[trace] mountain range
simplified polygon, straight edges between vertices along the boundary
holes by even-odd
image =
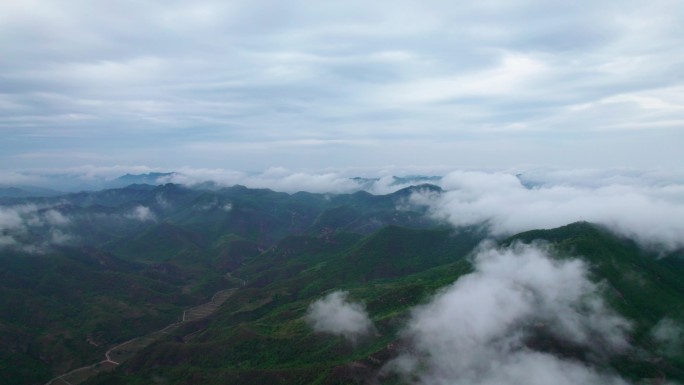
[[[450,293],[488,274],[486,254],[506,255],[533,248],[548,256],[550,273],[575,269],[587,277],[584,286],[567,286],[583,294],[568,302],[571,316],[564,321],[541,310],[510,323],[504,337],[517,336],[514,353],[530,352],[629,383],[684,381],[684,334],[680,328],[684,319],[683,252],[648,249],[601,226],[585,222],[492,238],[483,225],[455,228],[439,220],[411,199],[413,194],[442,194],[440,187],[423,183],[381,196],[362,191],[349,194],[286,193],[242,187],[159,185],[138,183],[119,188],[42,197],[6,196],[0,201],[4,221],[0,230],[0,372],[7,384],[79,383],[94,384],[255,384],[427,383],[442,367],[430,359],[434,352],[421,357],[420,335],[413,328],[421,311]],[[322,329],[311,318],[314,305],[335,294],[347,299],[349,308],[366,315],[369,325],[360,335]],[[97,365],[117,346],[133,338],[155,335],[131,351],[124,361],[67,378],[61,376],[79,368]],[[574,325],[590,334],[607,319],[623,332],[623,346],[594,335],[592,344],[559,330]],[[544,293],[532,286],[522,291],[532,310],[544,302]],[[409,375],[395,367],[416,354],[420,363]],[[187,309],[212,305],[203,317],[186,319]],[[225,302],[213,305],[212,296],[227,292]],[[477,310],[464,305],[457,312],[469,313]],[[148,182],[125,175],[121,181]]]

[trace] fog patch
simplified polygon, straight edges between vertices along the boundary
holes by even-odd
[[[69,219],[58,211],[53,209],[50,209],[44,213],[44,216],[47,223],[54,225],[65,225],[69,223],[70,221]]]
[[[161,207],[163,209],[167,209],[171,206],[168,200],[164,197],[162,193],[159,193],[155,195],[155,201],[159,207]]]
[[[409,346],[406,352],[386,365],[384,371],[397,373],[411,384],[454,385],[464,384],[481,385],[508,384],[512,385],[559,384],[627,384],[615,374],[601,371],[597,368],[607,357],[626,352],[630,347],[627,339],[630,323],[607,307],[601,296],[601,287],[588,279],[588,268],[582,260],[555,260],[544,246],[517,245],[507,248],[485,247],[474,256],[474,272],[463,277],[439,293],[427,304],[414,309],[403,335]],[[558,341],[557,345],[545,346],[545,341]],[[581,352],[581,360],[574,356]]]
[[[305,319],[308,324],[317,332],[330,334],[343,337],[355,344],[361,337],[366,336],[372,333],[374,329],[373,325],[363,305],[357,302],[353,302],[348,299],[348,292],[344,291],[336,291],[316,301],[309,306]]]
[[[655,325],[651,331],[651,336],[655,342],[659,344],[661,352],[666,355],[675,355],[681,352],[684,340],[684,329],[681,324],[669,318],[664,318]]]
[[[17,245],[17,241],[12,236],[3,234],[0,234],[0,250],[4,247]]]
[[[145,206],[140,205],[135,207],[132,211],[125,215],[125,217],[143,222],[150,221],[156,221],[156,216],[149,208]]]
[[[20,210],[20,207],[15,206],[13,207],[0,207],[0,231],[2,231],[19,228],[23,226],[23,220],[21,216],[22,210]]]
[[[63,245],[68,244],[74,241],[75,238],[73,236],[56,229],[54,229],[50,231],[50,243],[57,245]]]

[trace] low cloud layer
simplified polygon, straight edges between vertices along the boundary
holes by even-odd
[[[145,206],[140,205],[135,207],[132,211],[125,215],[127,218],[137,220],[143,222],[152,221],[156,221],[156,216],[151,209]]]
[[[580,260],[554,260],[543,246],[516,245],[506,249],[487,248],[480,251],[474,258],[475,271],[463,277],[434,297],[431,302],[414,310],[404,334],[411,347],[407,352],[388,364],[385,369],[401,374],[412,384],[449,385],[488,385],[507,384],[511,385],[582,384],[627,384],[624,380],[611,373],[603,372],[592,365],[614,354],[623,353],[630,348],[626,335],[630,328],[630,323],[608,308],[600,296],[601,288],[587,278],[587,266]],[[582,352],[582,361],[572,356]],[[558,341],[557,345],[544,345],[549,341]]]
[[[358,339],[371,333],[374,329],[371,321],[362,304],[350,301],[348,298],[348,292],[342,291],[335,291],[311,304],[305,317],[308,324],[317,332],[326,333],[344,337],[354,344]]]
[[[647,247],[672,249],[684,246],[684,173],[679,170],[655,169],[650,170],[628,169],[555,169],[527,168],[490,171],[474,170],[449,171],[442,168],[354,168],[318,171],[293,170],[280,167],[270,168],[258,173],[249,173],[220,168],[212,169],[182,167],[158,178],[157,183],[178,183],[194,187],[210,180],[220,186],[244,185],[251,188],[265,188],[290,193],[305,191],[317,193],[350,193],[363,190],[376,194],[387,194],[412,184],[433,183],[448,191],[444,194],[425,196],[415,193],[411,202],[429,207],[431,215],[457,226],[486,226],[493,236],[504,236],[532,229],[551,228],[582,220],[605,225],[617,233],[637,240]],[[11,184],[21,174],[38,186],[49,187],[63,186],[69,189],[101,188],[125,173],[135,174],[172,171],[141,166],[131,167],[94,167],[90,166],[61,170],[36,170],[8,176],[0,174],[0,184]],[[428,178],[405,177],[407,175],[444,176]],[[157,201],[162,207],[168,203],[160,196]],[[152,216],[130,214],[139,218]]]
[[[361,190],[364,186],[351,178],[359,174],[342,171],[327,171],[320,172],[291,170],[280,167],[273,167],[260,172],[251,173],[221,168],[202,168],[180,167],[167,175],[163,175],[156,179],[156,184],[174,183],[192,186],[207,182],[213,182],[223,186],[243,185],[252,188],[266,188],[291,193],[302,191],[317,193],[345,193]],[[4,173],[0,172],[0,186],[35,186],[65,191],[97,190],[111,187],[118,177],[128,173],[138,175],[158,172],[166,174],[169,170],[143,166],[127,167],[120,166],[108,167],[99,167],[85,166],[65,169],[37,169],[20,172]],[[124,187],[117,183],[115,187]],[[151,183],[147,178],[144,183]]]
[[[125,212],[104,214],[105,213],[91,213],[67,214],[60,205],[16,204],[18,205],[0,205],[0,252],[4,247],[28,253],[44,253],[50,250],[50,246],[63,245],[72,245],[86,241],[75,234],[83,233],[84,222],[87,226],[126,226],[132,222],[155,222],[158,216],[148,207],[139,205]]]
[[[9,247],[28,252],[35,253],[44,252],[49,245],[56,245],[67,244],[75,239],[71,236],[64,230],[71,222],[69,218],[54,208],[47,208],[32,204],[23,204],[10,206],[0,206],[0,248]]]
[[[458,171],[445,175],[440,184],[447,192],[438,197],[414,195],[413,202],[430,205],[433,216],[447,221],[457,226],[485,225],[494,236],[508,235],[532,229],[551,228],[582,220],[606,225],[619,234],[633,238],[645,245],[672,249],[684,246],[684,184],[675,177],[642,179],[637,175],[630,177],[616,173],[606,174],[602,178],[593,173],[562,178],[552,175],[546,180],[543,175],[525,183],[525,173],[521,176],[500,172]]]
[[[361,189],[359,185],[348,177],[337,172],[329,172],[315,173],[294,171],[279,167],[274,167],[259,173],[248,173],[219,169],[203,169],[181,168],[178,173],[164,179],[164,181],[189,185],[193,185],[207,181],[212,181],[227,186],[239,184],[252,188],[267,188],[279,191],[291,193],[302,191],[317,193],[342,193],[356,191]]]

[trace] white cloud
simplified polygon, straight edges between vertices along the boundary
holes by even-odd
[[[582,184],[550,183],[542,183],[530,188],[525,187],[514,174],[500,172],[455,171],[445,176],[440,185],[448,191],[439,197],[416,194],[411,199],[416,203],[430,205],[432,215],[458,226],[485,225],[493,235],[502,236],[533,229],[552,228],[582,220],[605,225],[619,234],[635,239],[647,246],[673,248],[684,247],[684,241],[681,236],[684,232],[684,184],[680,182],[655,184],[649,185],[646,180],[639,184],[638,178],[626,179],[616,175],[611,183],[596,182],[595,174],[588,178],[591,182]],[[620,184],[623,180],[631,183]]]
[[[371,333],[374,329],[371,321],[362,304],[349,301],[347,292],[341,291],[336,291],[316,301],[310,305],[305,319],[316,332],[327,333],[345,337],[353,343],[359,340],[358,339]]]
[[[389,194],[402,188],[409,187],[412,183],[400,184],[396,184],[395,178],[391,175],[386,175],[377,179],[377,181],[374,181],[368,186],[367,191],[373,194],[380,195]]]
[[[218,168],[196,168],[187,166],[174,169],[166,169],[143,166],[123,166],[101,167],[89,166],[61,169],[32,169],[8,174],[6,180],[0,172],[0,184],[12,184],[17,180],[31,180],[33,185],[45,187],[66,187],[66,190],[100,189],[113,180],[125,174],[146,174],[154,172],[171,174],[157,178],[156,184],[174,183],[192,186],[210,181],[223,186],[243,185],[252,188],[268,188],[277,191],[292,193],[303,191],[323,193],[347,193],[366,189],[373,194],[388,194],[411,184],[397,184],[392,175],[433,175],[445,172],[448,168],[395,167],[381,168],[374,167],[358,168],[347,168],[318,170],[312,165],[305,169],[290,169],[282,167],[271,167],[259,172],[250,173],[234,170]],[[360,184],[351,178],[365,176],[371,179],[380,179],[368,184]],[[160,206],[167,207],[168,203],[164,196],[160,195],[155,198]]]
[[[156,216],[152,210],[146,206],[138,205],[132,211],[125,215],[127,218],[137,220],[142,222],[151,221],[156,221]]]
[[[349,192],[358,190],[359,186],[348,178],[335,173],[317,174],[313,174],[298,172],[291,172],[284,169],[280,168],[276,169],[267,170],[264,174],[253,177],[246,181],[247,185],[255,187],[268,187],[276,190],[290,192],[300,191],[319,192]]]
[[[427,304],[415,308],[403,334],[410,345],[407,352],[388,364],[386,370],[395,371],[406,377],[410,383],[437,385],[480,385],[509,384],[513,385],[558,384],[626,384],[624,380],[612,374],[601,371],[591,363],[592,357],[597,360],[628,351],[630,347],[626,336],[630,323],[608,308],[602,299],[600,287],[589,280],[587,266],[580,260],[554,260],[543,246],[516,245],[505,249],[486,247],[480,250],[474,258],[475,271],[461,278],[438,294]],[[585,357],[589,363],[562,357],[560,352],[534,346],[538,341],[559,341],[561,348],[575,347],[589,352]]]
[[[598,169],[594,168],[572,169],[524,168],[516,171],[519,175],[520,180],[525,184],[537,187],[566,186],[571,186],[583,188],[591,188],[604,187],[612,185],[621,185],[643,187],[659,187],[684,185],[684,172],[678,169]]]
[[[448,191],[440,196],[415,194],[411,203],[429,206],[432,216],[448,221],[456,226],[486,225],[494,236],[504,236],[531,229],[552,228],[582,220],[605,225],[617,233],[635,239],[645,246],[671,249],[684,246],[681,235],[684,230],[684,173],[676,169],[557,169],[529,167],[495,171],[461,170],[448,173],[440,180],[429,180]],[[444,167],[399,167],[377,168],[369,166],[365,168],[326,169],[318,172],[312,169],[294,170],[281,167],[270,168],[257,174],[218,168],[210,169],[183,167],[157,181],[196,185],[210,180],[225,187],[240,184],[252,188],[265,188],[292,193],[303,191],[326,193],[348,193],[363,190],[376,194],[387,194],[417,182],[397,180],[392,175],[438,175],[446,172]],[[60,171],[80,181],[105,181],[126,173],[171,171],[143,166],[117,167],[87,167]],[[66,218],[56,210],[46,210],[41,216],[27,215],[24,220],[31,222],[48,222],[53,225],[65,225]],[[56,169],[44,170],[26,172],[33,176],[64,180],[69,178]],[[135,209],[126,216],[140,220],[155,220],[154,213],[144,207]],[[0,213],[5,221],[18,222],[21,216],[13,211]],[[163,208],[168,206],[168,201],[159,194],[156,202]],[[212,203],[218,208],[227,202],[217,202]],[[358,176],[364,176],[364,180],[353,180]]]

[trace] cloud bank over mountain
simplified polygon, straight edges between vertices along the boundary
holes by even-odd
[[[0,205],[0,251],[4,248],[15,248],[26,252],[35,253],[42,253],[51,245],[68,244],[76,239],[66,230],[71,222],[70,218],[53,208],[31,204],[19,204],[21,205],[4,206]],[[35,239],[37,233],[43,236]]]
[[[428,183],[437,185],[446,191],[442,194],[414,195],[408,203],[429,207],[429,215],[457,226],[484,226],[494,236],[504,236],[527,230],[556,227],[577,221],[587,221],[604,225],[619,234],[635,239],[646,247],[672,249],[684,247],[684,174],[680,170],[658,169],[582,169],[522,168],[500,170],[462,170],[450,171],[440,168],[415,168],[361,169],[355,168],[319,171],[292,170],[278,167],[259,172],[249,173],[226,169],[199,169],[186,167],[172,172],[143,166],[133,168],[117,167],[83,167],[68,169],[33,170],[29,172],[0,175],[0,185],[14,181],[31,182],[42,187],[55,187],[53,183],[60,183],[73,191],[89,186],[94,189],[113,184],[119,187],[119,177],[125,173],[142,173],[141,180],[158,184],[179,183],[190,187],[217,188],[239,184],[252,188],[266,188],[289,193],[304,191],[319,193],[351,193],[364,190],[376,194],[387,194],[415,184]],[[141,208],[132,210],[128,215],[142,220],[154,220],[154,213]],[[137,180],[131,174],[125,181]]]
[[[139,204],[133,208],[118,212],[108,212],[107,210],[81,211],[63,202],[59,202],[51,204],[38,204],[28,203],[22,204],[0,205],[0,251],[11,249],[29,253],[44,253],[51,250],[52,246],[88,244],[83,239],[93,236],[90,232],[95,225],[114,228],[135,226],[156,222],[158,216],[148,207]],[[141,222],[140,224],[131,222]]]
[[[437,385],[483,385],[506,384],[514,385],[571,384],[626,384],[627,382],[613,374],[599,370],[594,365],[614,355],[627,352],[631,347],[627,339],[630,323],[608,307],[602,298],[602,288],[588,279],[588,266],[580,260],[556,260],[545,247],[518,244],[508,248],[483,247],[474,257],[474,270],[440,292],[428,303],[414,309],[403,334],[408,346],[407,351],[386,366],[384,370],[398,373],[414,384]],[[555,351],[538,341],[556,341],[561,350]],[[576,354],[580,350],[587,363],[572,358],[568,352],[572,350]]]
[[[378,194],[385,194],[413,184],[408,180],[398,180],[392,175],[436,175],[447,170],[443,168],[360,168],[321,170],[294,170],[281,167],[272,167],[260,172],[248,172],[219,168],[202,168],[182,167],[171,171],[164,169],[142,166],[129,167],[121,166],[104,167],[83,166],[63,169],[34,169],[22,171],[0,172],[0,186],[18,186],[25,185],[54,188],[66,191],[95,190],[105,188],[121,188],[133,183],[159,184],[172,183],[194,186],[208,182],[223,186],[243,185],[252,188],[268,188],[277,191],[292,193],[303,191],[318,193],[346,193],[364,190]]]
[[[497,172],[455,171],[443,177],[439,184],[447,191],[440,196],[415,194],[412,198],[413,203],[428,205],[433,216],[457,226],[485,226],[494,236],[503,236],[534,229],[558,227],[570,223],[583,220],[604,225],[618,233],[637,240],[646,246],[672,248],[684,247],[684,184],[676,173],[669,178],[643,179],[636,176],[626,177],[616,173],[611,174],[604,180],[589,172],[586,177],[577,172],[568,179],[537,179],[529,186],[524,185],[524,175],[519,177],[510,173]]]

